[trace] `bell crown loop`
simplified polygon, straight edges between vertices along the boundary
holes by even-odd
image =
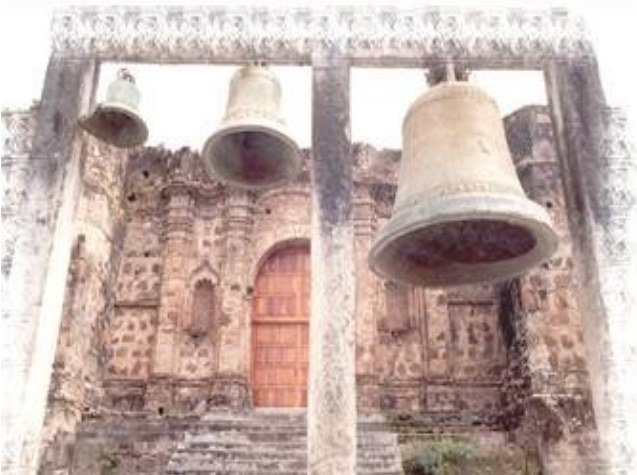
[[[120,68],[117,73],[117,77],[118,79],[127,81],[133,84],[135,84],[135,79],[134,77],[127,68]]]

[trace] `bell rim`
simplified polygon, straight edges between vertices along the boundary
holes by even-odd
[[[205,169],[216,179],[224,183],[230,184],[237,187],[247,189],[265,189],[275,187],[289,182],[299,175],[302,162],[300,149],[297,143],[281,128],[274,126],[268,120],[268,123],[260,123],[259,119],[251,119],[249,123],[225,123],[207,139],[201,153],[202,161]],[[251,185],[241,181],[226,177],[217,170],[214,165],[214,161],[208,158],[214,156],[212,149],[217,141],[228,135],[250,131],[256,131],[269,133],[275,136],[285,144],[293,153],[289,156],[293,157],[292,167],[288,173],[282,175],[276,179],[260,185]]]
[[[413,221],[408,225],[399,226],[395,224],[405,214],[414,212],[412,208],[424,205],[413,205],[405,209],[395,211],[390,219],[378,233],[370,248],[368,259],[369,266],[377,274],[387,279],[414,285],[432,287],[448,287],[464,285],[499,282],[522,275],[552,256],[559,246],[559,238],[554,229],[547,211],[543,207],[531,200],[521,196],[491,194],[490,199],[499,201],[502,209],[475,209],[476,203],[485,203],[485,194],[476,194],[472,198],[466,194],[461,198],[473,207],[470,215],[468,209],[456,206],[460,200],[447,197],[437,200],[451,202],[446,211],[437,211],[438,215],[434,220],[433,212]],[[521,227],[532,234],[537,242],[530,250],[510,259],[477,264],[454,263],[445,267],[443,271],[433,269],[426,272],[424,277],[405,272],[400,274],[393,272],[381,263],[389,250],[389,244],[397,239],[404,238],[416,230],[430,227],[435,225],[464,220],[469,216],[474,221],[495,220]],[[517,206],[515,212],[505,208],[512,203]]]
[[[91,115],[84,120],[80,121],[82,128],[92,135],[109,144],[118,148],[132,148],[143,145],[147,141],[149,133],[147,125],[140,115],[134,110],[120,103],[103,102],[97,105]],[[117,141],[107,140],[107,136],[98,132],[98,129],[91,128],[91,120],[100,112],[108,112],[111,111],[123,112],[133,121],[139,133],[134,135],[141,138],[135,141]]]

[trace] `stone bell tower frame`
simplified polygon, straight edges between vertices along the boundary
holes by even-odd
[[[630,391],[631,369],[637,368],[637,320],[631,314],[637,306],[637,292],[631,278],[637,265],[637,242],[631,236],[637,221],[637,156],[626,136],[626,123],[620,111],[606,105],[593,49],[581,19],[565,11],[356,8],[266,10],[262,9],[120,7],[116,8],[70,8],[57,12],[53,20],[52,50],[42,94],[30,156],[32,170],[21,206],[20,226],[12,227],[14,251],[11,267],[3,282],[9,290],[3,311],[5,337],[12,343],[3,357],[3,397],[6,413],[3,417],[4,430],[13,436],[3,442],[3,465],[9,474],[35,474],[50,375],[62,312],[66,276],[73,244],[71,228],[78,198],[82,133],[77,126],[77,117],[87,112],[95,92],[100,63],[110,61],[176,64],[241,64],[256,60],[271,64],[306,65],[313,67],[312,159],[312,267],[314,271],[310,331],[310,393],[308,411],[308,461],[310,474],[355,474],[356,446],[353,210],[349,123],[350,67],[429,68],[452,61],[472,69],[543,70],[565,183],[568,217],[574,242],[577,279],[595,415],[608,474],[637,474],[637,398]]]

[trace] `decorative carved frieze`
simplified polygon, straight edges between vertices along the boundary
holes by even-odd
[[[564,10],[481,9],[437,8],[433,7],[400,9],[389,7],[334,7],[321,9],[295,8],[158,7],[144,8],[130,7],[70,7],[56,12],[52,24],[53,51],[56,55],[70,57],[94,57],[111,60],[150,60],[158,62],[242,61],[266,58],[288,64],[309,61],[313,53],[323,50],[340,51],[354,60],[380,60],[387,58],[411,58],[416,64],[426,60],[444,60],[452,57],[495,63],[512,62],[521,67],[551,58],[586,58],[592,56],[592,49],[582,19]]]
[[[2,153],[2,162],[4,166],[6,161],[11,161],[17,158],[28,157],[30,152],[36,124],[36,105],[31,108],[26,110],[2,110],[2,117],[3,138]]]

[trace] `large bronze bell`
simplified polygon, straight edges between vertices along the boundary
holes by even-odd
[[[373,270],[385,278],[418,285],[439,286],[492,282],[519,275],[552,255],[557,247],[558,239],[546,210],[525,196],[515,170],[507,145],[502,121],[495,101],[479,88],[466,82],[451,81],[438,84],[415,101],[406,115],[403,125],[403,147],[397,195],[392,215],[372,244],[369,261]]]
[[[80,125],[88,132],[103,141],[117,147],[128,148],[141,145],[148,139],[148,128],[139,113],[140,94],[135,84],[133,76],[125,69],[121,69],[116,80],[109,85],[105,102],[100,103],[89,117],[81,120]]]
[[[267,67],[256,65],[240,68],[232,78],[226,112],[221,127],[206,141],[202,154],[203,163],[209,173],[222,181],[244,188],[264,188],[279,185],[292,179],[298,174],[301,162],[300,152],[295,142],[290,138],[285,129],[285,124],[280,111],[281,88],[277,79]]]

